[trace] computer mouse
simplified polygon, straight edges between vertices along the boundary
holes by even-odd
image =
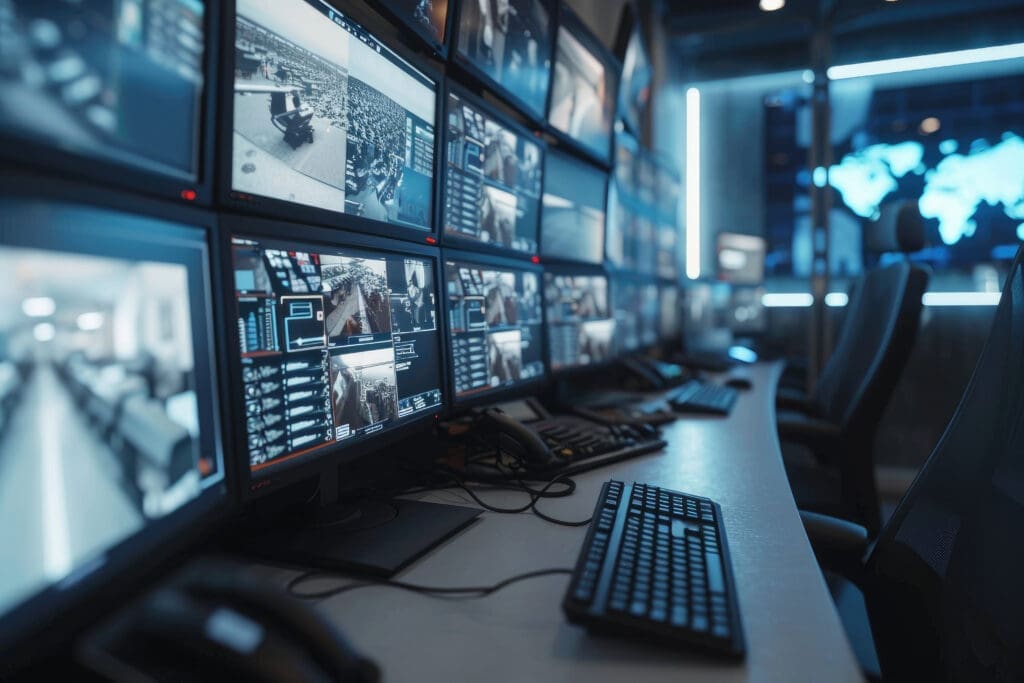
[[[747,377],[730,377],[725,381],[725,385],[740,390],[748,390],[752,388],[752,382]]]

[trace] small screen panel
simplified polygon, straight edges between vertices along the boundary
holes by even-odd
[[[606,218],[606,197],[608,182],[608,175],[598,168],[556,151],[549,149],[545,162],[545,175],[541,232],[541,255],[553,258],[599,264],[603,262]]]
[[[319,0],[238,0],[236,17],[232,189],[237,192],[266,197],[426,231],[431,228],[436,108],[436,84],[338,11]]]
[[[65,2],[30,0],[2,0],[0,10],[0,130],[73,152],[191,181],[198,179],[201,114],[204,85],[205,3],[199,0],[121,0],[117,2]]]
[[[88,573],[102,571],[116,555],[123,563],[135,541],[153,541],[154,526],[183,512],[224,480],[213,375],[208,253],[205,231],[112,211],[70,205],[0,200],[6,225],[0,243],[0,266],[7,275],[0,301],[0,514],[8,522],[0,526],[0,542],[6,554],[0,570],[0,619],[21,604],[57,584],[66,592]]]
[[[295,464],[333,446],[366,440],[440,407],[442,400],[437,302],[432,260],[424,257],[385,252],[237,237],[233,239],[234,274],[250,469],[254,475],[284,463]]]
[[[539,120],[544,116],[550,81],[552,24],[548,3],[541,0],[467,0],[461,3],[457,44],[457,55],[500,86],[506,96],[519,102],[532,117]]]
[[[658,341],[660,318],[660,302],[657,284],[640,282],[628,279],[617,279],[613,284],[613,306],[616,325],[616,352],[621,353],[629,353],[655,345]]]
[[[558,29],[548,122],[552,127],[570,137],[584,149],[605,162],[609,159],[618,75],[614,61],[599,48],[595,39],[577,26],[577,20],[560,25]]]
[[[502,124],[491,115],[455,92],[448,95],[445,184],[443,223],[446,234],[474,240],[531,254],[537,253],[537,237],[540,209],[543,162],[542,146],[531,138]]]
[[[732,233],[719,233],[717,245],[718,279],[738,285],[760,285],[764,282],[766,253],[766,242],[763,237]]]
[[[564,370],[603,363],[611,360],[616,350],[616,323],[609,305],[608,278],[602,275],[563,275],[546,272],[544,277],[549,355],[552,371]]]
[[[449,0],[380,0],[382,4],[435,46],[439,47],[445,44]]]
[[[452,369],[456,401],[495,390],[514,388],[522,383],[544,378],[545,372],[542,344],[542,310],[539,273],[531,271],[448,260],[445,265],[445,278],[449,303],[448,313],[452,347]]]
[[[659,305],[659,340],[668,341],[677,339],[681,333],[682,315],[678,286],[663,284],[658,287]]]

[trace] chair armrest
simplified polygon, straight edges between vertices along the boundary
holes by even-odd
[[[865,556],[869,545],[869,538],[866,528],[853,522],[824,514],[801,510],[800,515],[809,540],[822,568],[841,574],[859,586],[862,582]]]
[[[780,440],[798,443],[807,446],[820,457],[841,452],[843,445],[843,432],[839,426],[829,421],[804,414],[790,411],[781,411],[778,416],[777,428]]]
[[[810,415],[815,415],[815,408],[808,398],[805,392],[792,388],[780,386],[776,395],[776,405],[778,409],[798,411]]]

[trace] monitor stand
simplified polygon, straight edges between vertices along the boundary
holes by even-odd
[[[466,507],[403,499],[368,499],[352,505],[338,502],[338,479],[336,470],[321,476],[319,502],[314,510],[305,509],[305,514],[285,517],[286,521],[258,531],[251,531],[243,543],[246,552],[275,562],[384,577],[391,577],[473,522],[483,510]]]

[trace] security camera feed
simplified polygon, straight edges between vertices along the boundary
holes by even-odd
[[[431,229],[434,131],[437,85],[344,15],[319,0],[238,0],[236,17],[232,186],[236,196],[256,195],[351,215],[379,222],[427,230]]]
[[[650,103],[653,79],[653,70],[639,22],[636,22],[627,43],[623,64],[621,83],[618,98],[618,109],[626,125],[633,131],[639,131],[643,115]]]
[[[608,279],[602,275],[563,275],[546,272],[544,277],[549,355],[552,370],[556,371],[604,363],[613,359],[616,352],[616,321],[609,306]]]
[[[615,112],[618,75],[614,61],[599,45],[599,41],[577,25],[577,20],[560,25],[557,36],[548,123],[557,130],[569,136],[584,149],[602,160],[609,160],[613,117]]]
[[[72,153],[128,165],[190,181],[197,179],[203,91],[205,3],[200,0],[121,0],[117,2],[41,2],[37,0],[0,0],[0,129],[6,134],[32,140]]]
[[[615,336],[617,353],[629,353],[655,345],[659,339],[660,307],[659,291],[656,284],[622,278],[614,280],[613,291],[614,316],[617,332]]]
[[[0,249],[0,267],[6,275],[0,295],[0,516],[0,539],[6,558],[0,565],[0,615],[76,573],[98,569],[113,548],[145,532],[152,523],[186,507],[223,478],[215,425],[214,390],[209,381],[211,348],[205,320],[209,312],[204,283],[205,245],[199,231],[174,229],[174,248],[165,241],[136,237],[154,225],[132,224],[136,238],[121,232],[113,241],[95,223],[121,223],[122,215],[79,212],[62,207],[67,224],[58,227],[38,205],[15,219],[4,205],[8,225]]]
[[[449,0],[382,0],[383,5],[436,47],[442,46],[445,42]]]
[[[437,306],[433,261],[409,255],[233,237],[233,255],[243,393],[245,402],[249,465],[254,476],[305,461],[328,448],[359,442],[438,409],[442,405]]]
[[[512,388],[522,383],[544,377],[545,368],[542,345],[542,318],[540,277],[537,272],[447,260],[445,278],[449,303],[449,323],[452,347],[452,369],[456,399],[465,399],[496,390]]]
[[[675,285],[662,284],[658,287],[659,305],[659,318],[658,329],[659,339],[665,341],[678,339],[681,332],[681,312],[679,290]]]
[[[675,235],[662,234],[646,213],[641,214],[645,207],[637,204],[636,200],[622,192],[617,181],[612,181],[609,192],[607,237],[608,262],[616,268],[626,271],[648,275],[664,272],[661,277],[671,278],[669,263],[662,263],[670,258],[674,259]],[[660,252],[663,246],[666,253]]]
[[[541,254],[552,258],[598,264],[602,263],[604,255],[606,208],[608,176],[598,168],[553,150],[549,150],[545,162],[545,176],[541,233]]]
[[[656,275],[660,278],[670,280],[676,280],[679,272],[678,231],[676,224],[662,221],[657,227],[657,256],[655,268]]]
[[[535,119],[543,119],[550,81],[552,29],[549,5],[545,0],[463,0],[460,8],[457,55],[503,89],[505,95],[515,100]]]
[[[738,285],[758,285],[764,282],[765,268],[766,242],[762,237],[733,233],[719,233],[717,247],[718,279]]]
[[[505,126],[478,106],[453,91],[448,98],[448,112],[443,223],[446,234],[532,254],[537,252],[537,235],[539,220],[543,163],[541,146],[523,133]]]

